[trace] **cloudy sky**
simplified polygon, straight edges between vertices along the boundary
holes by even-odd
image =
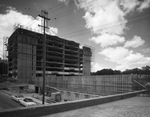
[[[120,70],[130,69],[147,65],[150,65],[150,0],[0,0],[0,49],[0,56],[2,56],[3,48],[2,44],[3,42],[3,37],[5,36],[9,37],[13,32],[13,25],[18,23],[31,30],[31,29],[37,32],[41,32],[41,28],[37,24],[41,24],[41,20],[38,16],[42,10],[48,11],[50,20],[48,24],[50,28],[48,31],[49,34],[56,35],[62,38],[75,41],[80,43],[81,45],[85,45],[91,47],[93,52],[92,63],[92,71],[102,70],[100,69],[108,68]]]

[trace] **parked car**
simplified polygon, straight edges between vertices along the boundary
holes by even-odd
[[[27,106],[33,106],[38,105],[30,98],[25,98],[19,101],[22,105]]]
[[[12,99],[18,102],[23,99],[24,99],[24,96],[22,95],[12,95]]]

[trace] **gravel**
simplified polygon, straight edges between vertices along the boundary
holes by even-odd
[[[108,103],[95,106],[79,109],[65,112],[53,114],[54,115],[43,116],[46,117],[150,117],[150,97],[134,97],[132,98],[126,99],[118,101]]]

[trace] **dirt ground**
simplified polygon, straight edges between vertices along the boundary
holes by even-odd
[[[138,96],[136,97],[135,97],[118,101],[112,102],[110,103],[102,104],[95,106],[80,109],[64,112],[55,114],[46,116],[43,117],[150,117],[150,97],[142,97]]]

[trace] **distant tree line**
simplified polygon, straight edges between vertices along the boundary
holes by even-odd
[[[126,74],[138,74],[142,75],[143,74],[150,75],[150,66],[146,66],[142,67],[140,70],[140,68],[128,69],[124,71],[117,70],[107,69],[98,70],[97,72],[92,72],[91,75],[113,75]]]

